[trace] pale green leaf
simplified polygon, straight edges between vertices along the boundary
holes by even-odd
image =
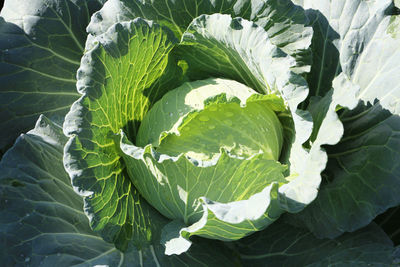
[[[190,242],[184,239],[192,235],[223,240],[235,240],[265,227],[276,219],[283,210],[278,209],[277,192],[278,184],[286,183],[283,173],[287,168],[276,161],[279,157],[282,144],[282,126],[274,111],[285,111],[285,105],[281,99],[273,95],[260,95],[253,90],[235,81],[220,79],[209,79],[187,83],[167,93],[146,115],[140,127],[137,141],[146,148],[135,147],[123,133],[120,147],[124,153],[128,172],[135,186],[149,203],[165,216],[176,221],[166,226],[163,231],[169,235],[174,234],[179,236],[165,242],[167,254],[180,254],[189,248]],[[148,139],[152,145],[146,146]],[[182,229],[182,225],[191,227]],[[246,121],[246,128],[241,127]]]
[[[78,90],[83,95],[72,107],[65,120],[64,131],[70,138],[65,150],[64,163],[76,190],[85,199],[85,209],[89,216],[92,228],[96,231],[100,231],[102,236],[106,241],[113,242],[121,249],[126,249],[131,239],[138,246],[144,245],[153,239],[164,219],[139,196],[125,170],[125,164],[119,154],[117,134],[123,127],[131,139],[135,138],[137,125],[151,104],[163,91],[159,89],[160,81],[165,81],[161,89],[168,90],[168,80],[175,77],[161,78],[168,65],[168,54],[176,41],[171,33],[156,24],[140,19],[132,21],[114,25],[105,34],[93,39],[87,47],[93,47],[84,54],[78,74]]]
[[[176,156],[182,153],[188,153],[210,159],[214,155],[219,153],[221,146],[237,156],[249,157],[262,151],[267,159],[278,160],[282,146],[283,138],[281,124],[274,112],[286,110],[282,99],[274,95],[265,96],[257,93],[247,86],[231,80],[210,78],[209,79],[186,83],[164,95],[162,99],[156,103],[146,115],[139,129],[136,145],[144,147],[148,144],[153,144],[159,153]]]
[[[148,0],[142,1],[136,0],[132,1],[128,0],[109,0],[101,10],[94,15],[88,28],[89,32],[96,35],[104,32],[114,23],[129,20],[138,17],[153,20],[162,25],[169,27],[180,38],[192,20],[203,14],[212,14],[217,13],[228,14],[234,17],[239,17],[253,21],[266,30],[271,38],[271,42],[279,47],[284,51],[289,54],[296,57],[296,72],[303,72],[310,70],[311,57],[309,48],[312,36],[312,28],[304,25],[309,23],[303,9],[295,5],[289,0],[206,0],[202,1],[198,0],[180,0],[152,1]]]
[[[127,154],[124,158],[129,167],[127,172],[133,177],[133,182],[146,199],[150,203],[165,216],[171,219],[181,220],[187,225],[192,224],[188,229],[181,229],[191,234],[185,235],[185,239],[192,235],[197,235],[214,239],[227,240],[233,240],[238,239],[250,233],[263,228],[275,220],[283,211],[278,208],[277,182],[285,183],[283,175],[285,168],[277,162],[264,159],[262,153],[249,159],[244,159],[232,157],[222,150],[218,158],[214,158],[211,162],[195,161],[186,156],[170,157],[164,154],[158,154],[149,146],[143,149],[133,145],[122,134],[121,149]]]

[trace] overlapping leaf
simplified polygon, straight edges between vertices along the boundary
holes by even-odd
[[[314,199],[317,193],[317,189],[321,180],[320,173],[325,167],[327,160],[326,154],[320,147],[324,144],[334,144],[339,141],[343,131],[335,112],[336,108],[339,104],[337,100],[344,97],[343,92],[340,97],[336,95],[334,103],[326,102],[329,108],[323,112],[330,117],[314,129],[324,129],[315,133],[316,138],[309,152],[303,149],[302,144],[310,137],[311,131],[310,124],[307,120],[307,114],[296,108],[300,102],[304,100],[307,94],[307,88],[303,79],[292,71],[291,67],[296,65],[295,60],[269,42],[268,34],[261,28],[250,22],[239,18],[233,19],[227,15],[216,14],[212,15],[203,15],[194,20],[183,35],[182,42],[181,55],[188,63],[189,67],[188,71],[193,73],[192,78],[199,78],[217,74],[226,77],[240,81],[261,92],[279,94],[286,100],[294,122],[295,137],[291,136],[286,140],[289,144],[282,153],[281,160],[290,164],[291,182],[280,187],[279,191],[281,196],[281,208],[293,212],[298,212]],[[343,106],[354,107],[355,98],[353,93],[353,98],[343,102]],[[337,83],[351,84],[344,76]]]
[[[260,27],[251,22],[238,18],[233,19],[227,15],[216,14],[201,16],[192,22],[182,39],[182,44],[187,46],[183,55],[189,65],[189,70],[193,69],[202,76],[215,74],[237,80],[262,93],[281,95],[286,102],[294,123],[290,128],[295,134],[289,132],[286,142],[287,147],[282,152],[281,162],[290,162],[290,174],[298,178],[279,189],[283,196],[282,203],[287,210],[294,212],[302,209],[315,198],[320,181],[320,173],[325,166],[326,157],[312,157],[301,145],[310,137],[312,124],[307,113],[297,109],[299,104],[307,97],[308,88],[304,79],[292,71],[291,67],[296,66],[295,59],[286,54],[282,50],[270,43],[268,34]],[[305,168],[307,160],[310,167]],[[319,150],[316,146],[315,151]]]
[[[168,27],[180,38],[192,20],[203,14],[211,14],[218,13],[231,15],[233,17],[239,17],[253,21],[266,30],[271,38],[271,42],[279,47],[284,51],[289,54],[296,57],[297,71],[300,72],[309,71],[311,60],[309,47],[311,42],[312,35],[312,31],[311,27],[307,27],[308,20],[302,8],[293,4],[290,0],[219,0],[215,1],[207,0],[203,1],[195,0],[162,1],[116,0],[109,0],[100,11],[95,14],[88,28],[89,32],[95,35],[100,34],[107,30],[113,23],[130,20],[138,17],[153,20],[160,24]]]
[[[312,43],[313,61],[311,71],[307,78],[311,91],[310,95],[319,96],[324,96],[331,88],[333,79],[342,71],[351,78],[353,76],[354,70],[361,58],[364,50],[373,48],[372,41],[376,36],[377,29],[391,5],[392,0],[376,0],[367,2],[362,0],[353,0],[345,1],[335,0],[313,1],[306,0],[302,1],[293,1],[306,9],[306,14],[314,31]],[[364,75],[365,80],[371,78],[371,73],[368,75]]]
[[[304,211],[300,215],[310,229],[319,236],[335,237],[345,231],[353,231],[364,226],[385,210],[399,204],[399,187],[400,167],[399,163],[400,133],[400,118],[381,108],[379,104],[365,106],[360,105],[356,110],[343,113],[340,118],[344,123],[345,131],[344,136],[340,143],[327,149],[329,160],[326,172],[326,181],[322,187],[318,198]]]
[[[107,243],[90,229],[88,219],[82,210],[83,202],[81,197],[74,192],[68,176],[63,167],[63,147],[67,140],[60,127],[41,115],[35,129],[18,138],[17,142],[6,154],[0,164],[0,243],[1,247],[0,258],[3,265],[8,266],[110,266],[191,266],[195,265],[212,266],[232,266],[237,260],[228,249],[224,248],[218,243],[204,240],[196,241],[189,252],[180,256],[168,257],[164,255],[164,248],[158,244],[139,250],[134,249],[124,253],[116,249],[113,244]]]
[[[21,132],[31,129],[41,112],[50,117],[62,118],[67,112],[70,106],[79,96],[76,92],[76,81],[75,77],[83,51],[86,35],[85,29],[90,19],[91,14],[102,6],[103,0],[76,1],[44,0],[33,0],[28,2],[21,0],[13,0],[4,2],[4,7],[1,12],[0,25],[0,68],[1,72],[0,79],[1,86],[0,93],[0,128],[3,129],[0,134],[0,154],[4,152]]]
[[[282,141],[282,127],[273,110],[284,111],[285,107],[281,98],[273,95],[259,95],[253,90],[237,82],[223,79],[208,79],[206,80],[187,83],[166,94],[149,112],[144,119],[140,128],[138,138],[139,143],[146,142],[150,138],[152,144],[144,143],[144,148],[134,146],[122,133],[121,145],[128,172],[135,186],[151,205],[167,217],[182,222],[171,224],[163,231],[171,235],[175,232],[178,237],[174,237],[175,241],[167,240],[167,254],[180,253],[184,250],[177,251],[177,242],[191,244],[183,239],[193,235],[222,240],[235,240],[265,227],[276,219],[283,211],[278,208],[278,185],[288,182],[284,179],[285,166],[277,162]],[[245,129],[241,127],[244,121],[248,122]]]
[[[339,117],[344,123],[344,137],[338,145],[327,148],[329,161],[325,174],[326,180],[316,201],[300,215],[310,229],[320,237],[334,237],[346,231],[353,231],[368,224],[375,217],[389,208],[398,205],[400,201],[398,197],[400,172],[399,165],[400,155],[396,152],[400,150],[399,133],[399,76],[394,74],[400,71],[397,63],[400,55],[399,20],[398,16],[387,16],[391,9],[391,1],[373,1],[369,3],[362,1],[331,1],[326,4],[304,1],[304,7],[317,9],[308,11],[307,15],[320,14],[315,19],[314,27],[326,29],[335,36],[334,46],[341,54],[334,59],[352,83],[360,87],[355,99],[360,101],[359,108],[353,111],[343,111]],[[322,40],[326,43],[326,50],[322,50],[326,57],[333,50],[329,46],[329,36],[326,32]],[[349,13],[355,14],[349,19]],[[325,60],[329,62],[329,55]],[[318,50],[317,44],[314,48]]]
[[[168,54],[175,42],[173,35],[158,25],[139,19],[133,21],[114,25],[108,32],[92,41],[91,49],[85,53],[78,74],[78,89],[83,95],[72,107],[66,118],[63,131],[71,138],[66,146],[64,163],[78,193],[85,197],[85,211],[89,216],[92,228],[101,232],[106,241],[114,241],[119,248],[125,249],[132,237],[137,246],[143,246],[154,237],[153,230],[161,228],[158,224],[164,221],[139,195],[131,183],[125,169],[125,164],[120,158],[115,134],[123,128],[131,139],[135,138],[137,124],[151,104],[163,91],[157,90],[160,81],[164,81],[162,89],[167,91],[169,80],[175,81],[177,77],[161,78],[168,64]]]
[[[372,224],[365,228],[354,233],[346,234],[335,240],[323,239],[316,238],[312,233],[305,230],[286,223],[282,220],[263,231],[241,240],[236,243],[244,266],[366,266],[370,265],[383,266],[390,266],[392,263],[392,254],[394,250],[392,242],[377,225]]]

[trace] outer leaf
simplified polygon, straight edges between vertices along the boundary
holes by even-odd
[[[397,246],[393,254],[394,260],[393,259],[393,264],[400,264],[400,246]]]
[[[150,207],[139,195],[127,176],[124,163],[121,159],[115,141],[115,135],[121,128],[125,129],[130,138],[134,139],[136,132],[136,124],[140,121],[150,105],[162,91],[158,90],[159,83],[168,63],[168,53],[172,48],[175,40],[171,33],[157,25],[137,18],[133,21],[114,25],[103,35],[94,40],[86,46],[93,47],[84,55],[78,74],[78,89],[83,95],[72,107],[66,118],[63,131],[71,138],[66,146],[64,162],[67,170],[78,193],[85,197],[85,211],[89,216],[92,228],[96,231],[100,231],[105,240],[115,242],[118,248],[125,249],[130,239],[134,238],[134,243],[139,246],[144,245],[157,235],[152,230],[161,228],[157,224],[163,222],[157,212]],[[168,90],[168,84],[164,83],[162,89]],[[166,81],[176,77],[168,77]]]
[[[241,257],[245,266],[389,266],[392,262],[393,245],[391,241],[379,227],[374,224],[372,224],[365,228],[354,233],[346,234],[335,240],[318,239],[311,233],[303,229],[297,228],[282,221],[275,223],[265,230],[237,242],[237,247]]]
[[[356,97],[361,102],[359,108],[353,112],[345,111],[340,115],[344,125],[345,132],[341,143],[337,146],[328,148],[330,160],[325,173],[326,177],[326,185],[322,187],[319,196],[315,202],[300,215],[312,231],[320,237],[334,237],[346,231],[353,231],[368,224],[379,214],[391,207],[399,205],[400,201],[398,196],[400,171],[398,163],[400,159],[399,151],[400,147],[398,130],[399,120],[399,103],[400,95],[398,75],[392,75],[400,71],[397,63],[400,58],[399,16],[385,16],[391,9],[391,1],[374,1],[367,3],[363,1],[347,1],[345,5],[335,1],[331,1],[328,9],[316,2],[312,3],[307,1],[307,6],[317,9],[327,16],[332,27],[337,31],[339,40],[335,46],[341,51],[339,60],[344,72],[348,75],[352,83],[359,85],[360,89]],[[346,17],[348,13],[355,13],[354,20],[350,21],[339,19]]]
[[[298,65],[297,72],[309,71],[311,57],[309,51],[312,34],[312,28],[304,26],[308,21],[302,8],[294,5],[290,0],[182,0],[151,1],[147,0],[143,1],[135,0],[110,0],[105,4],[104,8],[95,14],[88,28],[89,32],[96,35],[101,33],[107,30],[109,26],[116,22],[124,21],[140,17],[153,20],[172,29],[179,39],[193,19],[203,14],[222,13],[254,21],[268,32],[271,37],[271,42],[281,48],[287,53],[296,56]]]
[[[210,241],[196,241],[189,252],[180,256],[168,257],[164,255],[164,249],[159,245],[151,246],[147,249],[130,251],[126,253],[119,252],[112,244],[107,243],[90,229],[88,219],[82,211],[83,202],[81,197],[74,192],[68,176],[63,167],[62,159],[63,147],[67,139],[63,134],[61,128],[41,115],[35,129],[18,138],[16,143],[5,155],[0,164],[0,258],[3,266],[136,266],[232,266],[236,259],[231,252],[218,243]]]
[[[70,106],[79,96],[76,92],[75,75],[83,50],[86,34],[85,28],[89,21],[91,14],[102,6],[103,0],[76,1],[44,0],[33,0],[28,3],[23,0],[6,0],[1,12],[0,25],[0,48],[1,52],[0,61],[0,85],[0,128],[3,129],[0,134],[0,155],[4,152],[21,132],[31,129],[40,114],[44,112],[47,116],[61,118],[66,114]]]
[[[400,115],[400,76],[395,74],[400,73],[400,68],[398,63],[400,59],[400,15],[395,16],[387,16],[380,22],[379,26],[374,33],[370,41],[366,46],[354,64],[349,70],[353,82],[360,85],[361,90],[358,98],[365,103],[374,103],[376,99],[383,108],[389,110],[392,114]]]
[[[329,89],[332,79],[342,70],[350,78],[352,82],[359,85],[361,89],[358,96],[361,101],[372,103],[378,99],[383,107],[396,114],[400,112],[399,104],[400,92],[398,75],[392,75],[399,70],[397,63],[400,57],[400,45],[399,16],[385,16],[392,8],[392,1],[388,0],[367,2],[360,0],[343,1],[335,0],[325,1],[304,1],[303,8],[311,8],[316,10],[307,10],[307,14],[314,23],[315,32],[313,49],[315,56],[312,70],[308,80],[315,95],[323,95]],[[317,32],[317,28],[327,30]],[[321,52],[320,46],[324,48]]]
[[[387,234],[391,239],[395,245],[399,245],[400,243],[400,230],[398,226],[398,222],[400,219],[400,206],[396,206],[396,207],[388,209],[382,214],[381,214],[374,219],[374,222],[378,224]]]
[[[391,207],[399,205],[400,185],[400,152],[400,118],[381,108],[379,104],[374,105],[360,106],[355,110],[344,113],[340,118],[344,123],[345,134],[340,143],[335,146],[327,148],[329,160],[326,172],[326,182],[321,189],[318,197],[309,207],[299,214],[313,232],[321,237],[334,237],[346,231],[353,231],[366,225],[378,215]]]
[[[313,61],[312,68],[307,80],[310,86],[311,91],[311,95],[322,96],[331,89],[332,80],[342,71],[347,75],[352,78],[356,66],[363,56],[363,51],[373,47],[374,52],[382,50],[373,45],[373,40],[376,36],[377,29],[389,8],[392,2],[391,0],[375,0],[371,1],[357,0],[350,0],[346,1],[338,0],[327,0],[319,1],[305,0],[303,1],[296,1],[304,8],[314,30],[313,43],[312,41]],[[360,73],[364,78],[368,79],[373,75],[364,73]],[[376,62],[372,60],[367,62]]]

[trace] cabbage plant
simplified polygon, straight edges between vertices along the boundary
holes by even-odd
[[[0,258],[6,266],[287,266],[367,265],[388,266],[400,263],[399,234],[397,221],[400,217],[400,87],[400,24],[398,2],[389,0],[250,0],[107,0],[6,0],[0,15],[0,79],[1,149],[0,176]]]

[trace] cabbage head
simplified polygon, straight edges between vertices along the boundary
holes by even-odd
[[[0,97],[0,152],[0,259],[8,266],[263,266],[387,265],[400,263],[400,233],[392,223],[400,217],[400,64],[400,12],[396,1],[386,0],[292,0],[31,0],[7,0],[0,14],[1,80]]]

